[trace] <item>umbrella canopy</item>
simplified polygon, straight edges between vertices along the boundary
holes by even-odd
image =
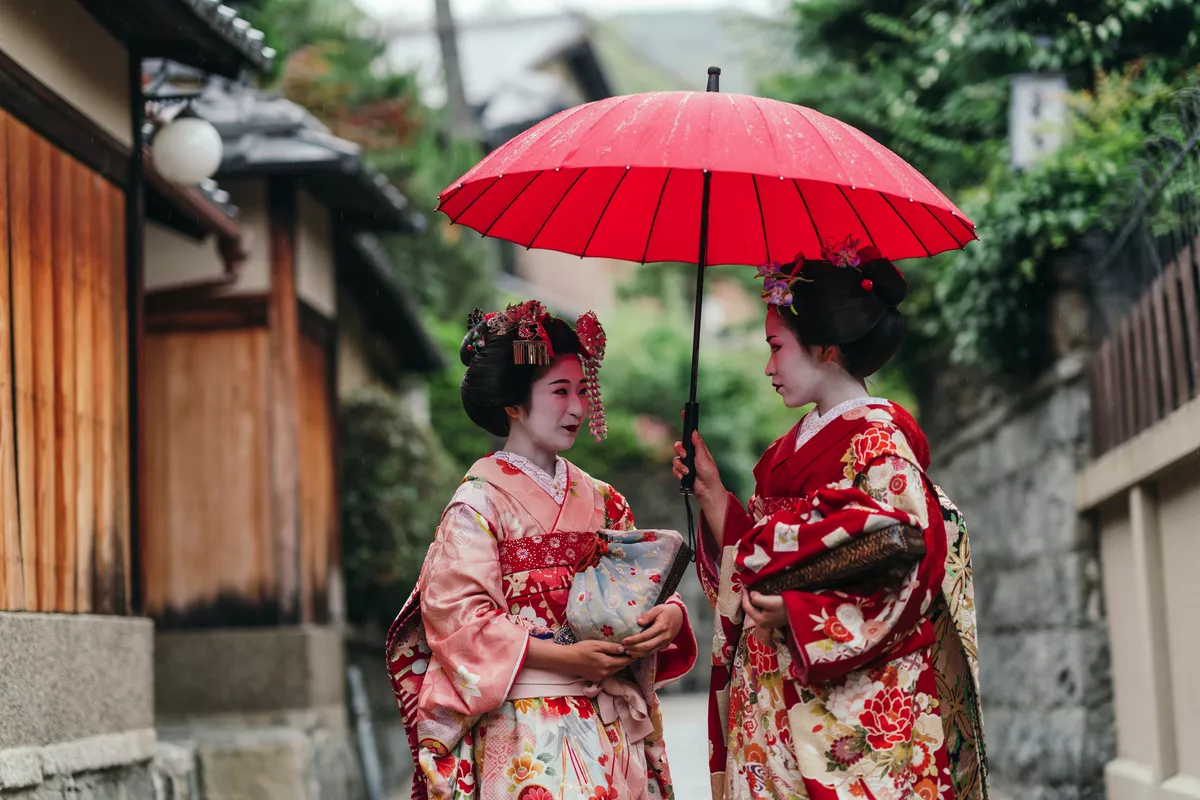
[[[974,225],[930,182],[898,156],[853,127],[810,109],[764,98],[719,92],[720,68],[710,67],[707,92],[660,92],[608,98],[569,109],[543,121],[489,154],[440,195],[439,208],[451,221],[524,246],[627,261],[692,263],[698,265],[690,391],[684,414],[685,477],[680,489],[690,495],[694,480],[692,434],[698,423],[697,383],[705,267],[715,264],[758,265],[792,260],[799,253],[815,258],[823,246],[853,238],[871,243],[889,260],[926,256],[964,246],[976,237]]]
[[[609,98],[572,108],[547,119],[495,150],[441,194],[440,209],[454,222],[523,246],[630,261],[699,263],[702,215],[707,219],[707,264],[757,264],[789,260],[801,251],[815,258],[824,242],[852,237],[875,245],[889,260],[930,256],[976,239],[973,223],[922,175],[894,153],[851,126],[805,107],[752,96],[714,92],[662,92]],[[710,192],[707,215],[702,214],[706,182]]]

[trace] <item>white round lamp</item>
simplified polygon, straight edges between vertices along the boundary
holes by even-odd
[[[189,110],[185,110],[156,133],[153,142],[152,156],[155,168],[164,178],[178,184],[195,185],[216,173],[222,160],[223,147],[220,134],[212,124],[196,115]]]

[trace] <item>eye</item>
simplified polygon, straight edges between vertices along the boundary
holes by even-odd
[[[554,389],[554,394],[560,396],[566,396],[568,391],[564,388],[560,388],[555,390]]]
[[[578,391],[579,396],[583,396],[587,395],[587,388],[585,387],[581,387]]]
[[[779,351],[780,350],[780,346],[778,345],[774,345],[774,344],[770,346],[770,352],[775,353]]]

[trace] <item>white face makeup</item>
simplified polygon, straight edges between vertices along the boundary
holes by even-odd
[[[587,420],[588,404],[583,370],[578,356],[572,354],[557,358],[541,377],[533,383],[528,406],[517,409],[516,415],[510,418],[510,438],[519,437],[544,453],[554,454],[572,447],[578,433]]]
[[[828,364],[823,363],[817,356],[818,349],[803,347],[794,333],[775,310],[771,308],[766,315],[765,330],[766,339],[771,352],[765,369],[765,373],[788,408],[799,408],[816,401],[827,376]],[[786,309],[781,313],[792,313]]]

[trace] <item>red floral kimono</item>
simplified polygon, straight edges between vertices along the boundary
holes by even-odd
[[[413,798],[426,798],[429,780],[446,780],[456,800],[654,800],[673,797],[655,690],[683,676],[694,664],[698,648],[687,619],[674,643],[655,657],[635,662],[627,672],[596,687],[577,678],[524,667],[530,637],[549,639],[563,623],[575,565],[598,529],[627,530],[634,526],[631,512],[622,495],[560,458],[554,477],[518,456],[499,452],[476,462],[446,509],[415,590],[388,634],[387,665],[417,767]]]
[[[724,526],[727,545],[720,553],[705,532],[698,564],[702,584],[717,613],[710,692],[710,762],[713,800],[847,800],[854,797],[869,800],[977,800],[988,795],[979,701],[975,620],[968,539],[960,514],[926,477],[928,445],[910,414],[885,400],[863,398],[832,409],[822,418],[813,413],[769,448],[755,468],[756,491],[746,511],[731,494]],[[897,583],[847,591],[784,592],[789,627],[773,631],[770,645],[759,642],[740,607],[743,580],[752,584],[777,559],[821,552],[882,522],[912,521],[924,530],[927,555]]]

